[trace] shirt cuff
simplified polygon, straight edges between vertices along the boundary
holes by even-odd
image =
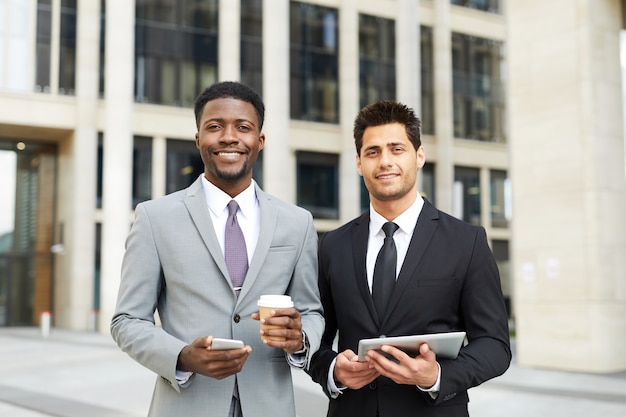
[[[188,372],[177,370],[176,371],[176,381],[177,381],[179,385],[183,385],[188,382],[191,377],[193,376],[193,372]]]
[[[438,362],[437,361],[438,369],[438,376],[435,384],[431,387],[427,389],[417,386],[421,391],[426,392],[430,395],[432,399],[436,399],[438,396],[440,388],[441,376],[441,368]]]
[[[297,368],[303,369],[305,367],[307,360],[307,354],[309,349],[309,345],[308,338],[303,330],[302,333],[302,340],[303,348],[300,350],[292,354],[287,354],[287,359],[289,364]]]
[[[348,387],[344,386],[338,387],[335,382],[334,377],[334,369],[336,362],[336,357],[331,363],[329,369],[327,380],[327,389],[332,399],[336,398]]]

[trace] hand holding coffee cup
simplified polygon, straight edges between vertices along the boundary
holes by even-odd
[[[271,311],[274,310],[294,307],[294,303],[289,295],[262,295],[258,301],[257,304],[259,308],[259,313],[261,322],[260,326],[261,330],[266,331],[274,329],[284,329],[288,327],[286,326],[266,323],[273,317]],[[269,340],[274,341],[286,341],[287,337],[261,335],[262,339],[265,341]]]

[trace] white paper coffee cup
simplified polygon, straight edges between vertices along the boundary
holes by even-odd
[[[290,308],[294,306],[294,303],[289,295],[262,295],[257,303],[261,319],[271,317],[271,310],[278,308]],[[269,325],[261,323],[261,330],[278,329],[282,328],[283,326]],[[283,337],[265,336],[262,338],[268,340],[282,341],[287,340]]]

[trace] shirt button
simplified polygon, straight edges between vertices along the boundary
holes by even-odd
[[[241,318],[239,314],[235,314],[233,319],[235,323],[239,323],[241,320]]]
[[[374,381],[369,384],[369,388],[370,390],[374,390],[377,388],[377,384],[376,381]]]

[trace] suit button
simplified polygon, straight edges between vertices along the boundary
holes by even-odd
[[[377,384],[376,381],[374,381],[369,384],[369,388],[370,390],[374,390],[377,388]]]
[[[241,318],[239,314],[235,314],[234,318],[233,319],[235,323],[239,323],[241,320]]]

